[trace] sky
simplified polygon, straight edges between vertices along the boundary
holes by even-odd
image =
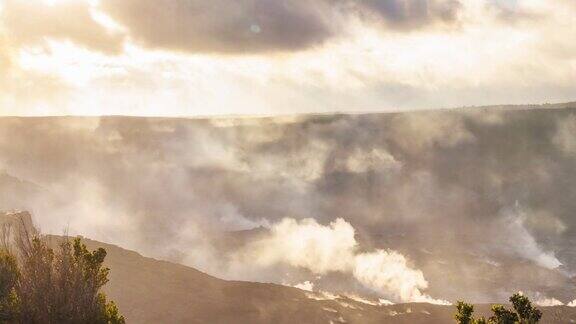
[[[165,0],[0,0],[0,115],[127,115],[150,116],[269,115],[305,113],[396,111],[479,105],[563,102],[576,100],[576,3],[572,0],[288,0]]]

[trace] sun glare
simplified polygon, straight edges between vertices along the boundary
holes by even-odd
[[[92,5],[97,5],[99,2],[99,0],[36,0],[48,5],[53,6],[68,2],[87,2],[91,4]]]

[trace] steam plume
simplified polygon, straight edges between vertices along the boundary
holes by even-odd
[[[337,219],[328,225],[322,225],[313,219],[305,219],[300,221],[290,218],[286,218],[272,226],[270,235],[248,245],[241,253],[240,258],[249,258],[261,266],[269,267],[278,264],[285,264],[310,270],[313,274],[322,275],[332,272],[339,272],[352,274],[357,281],[381,295],[403,302],[426,302],[447,304],[446,301],[436,300],[422,292],[429,286],[421,271],[408,266],[408,260],[400,253],[390,250],[377,250],[370,252],[360,252],[354,235],[356,230],[342,218]]]

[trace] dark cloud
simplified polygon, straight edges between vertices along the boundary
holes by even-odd
[[[381,20],[386,26],[398,29],[412,29],[438,22],[450,23],[456,21],[458,13],[461,8],[461,3],[457,0],[366,0],[354,2],[364,14]]]
[[[101,7],[117,21],[128,28],[133,38],[143,44],[150,47],[195,52],[249,53],[271,51],[296,51],[320,44],[332,37],[341,34],[347,19],[354,14],[369,19],[369,23],[383,22],[385,26],[397,29],[413,29],[434,23],[438,21],[448,22],[455,21],[460,2],[453,0],[373,0],[360,1],[338,0],[305,1],[291,0],[253,0],[227,1],[173,0],[160,2],[151,0],[104,0]]]
[[[307,2],[290,0],[275,1],[269,0],[246,0],[236,1],[216,0],[212,1],[184,0],[155,1],[151,0],[106,0],[102,2],[102,9],[120,23],[128,28],[133,38],[146,46],[152,47],[195,52],[257,52],[281,50],[291,51],[319,44],[333,35],[334,29],[332,21],[333,14],[327,4],[322,1]]]

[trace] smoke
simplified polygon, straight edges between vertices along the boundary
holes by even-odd
[[[432,296],[447,300],[465,299],[474,302],[503,302],[512,290],[543,291],[563,301],[573,300],[574,286],[566,274],[575,272],[576,260],[573,250],[576,225],[573,213],[576,207],[573,191],[576,181],[573,170],[576,155],[572,154],[573,109],[515,111],[494,109],[488,110],[387,114],[306,116],[261,119],[253,118],[208,120],[128,118],[0,118],[0,167],[0,206],[1,210],[22,209],[31,211],[44,232],[60,234],[64,229],[97,240],[117,244],[148,256],[182,263],[226,279],[294,284],[310,281],[318,291],[400,301],[428,300]]]
[[[505,216],[498,220],[495,226],[505,229],[497,240],[498,246],[493,247],[512,254],[518,255],[526,259],[531,260],[543,267],[550,269],[555,269],[562,265],[562,264],[552,251],[544,251],[533,236],[528,230],[525,225],[527,217],[526,212],[517,205],[513,209],[508,209],[504,212]]]
[[[558,121],[558,129],[553,139],[553,143],[557,145],[561,150],[567,154],[576,154],[576,114],[571,114],[566,118]]]
[[[307,281],[294,285],[295,289],[296,288],[310,292],[312,292],[314,289],[314,285],[313,283],[309,281]]]
[[[391,126],[391,132],[393,140],[408,153],[413,154],[422,154],[428,152],[431,148],[438,147],[444,147],[448,148],[475,141],[474,135],[465,127],[464,119],[457,115],[450,115],[442,116],[436,113],[422,113],[418,114],[401,114],[394,117],[394,121]]]
[[[362,284],[383,296],[389,297],[402,302],[419,302],[448,303],[444,301],[434,299],[421,292],[429,286],[421,271],[410,267],[406,258],[401,254],[395,251],[378,250],[371,252],[360,252],[354,229],[350,224],[343,219],[337,219],[326,226],[320,224],[314,219],[304,219],[300,221],[287,218],[272,226],[270,234],[262,239],[250,243],[237,256],[243,260],[250,260],[260,266],[268,267],[278,264],[285,264],[310,270],[313,274],[324,275],[333,272],[349,273]]]
[[[272,226],[270,236],[247,245],[244,252],[254,258],[254,262],[260,265],[269,266],[278,263],[286,263],[296,267],[302,267],[310,270],[315,274],[325,274],[332,271],[346,271],[352,267],[351,263],[357,243],[354,237],[354,230],[351,225],[342,219],[337,219],[328,226],[323,226],[313,219],[305,219],[301,221],[287,218]]]
[[[390,296],[394,299],[403,302],[423,302],[448,305],[450,303],[446,301],[432,298],[421,291],[429,287],[421,270],[413,269],[408,266],[406,258],[396,251],[390,251],[378,250],[371,253],[362,253],[355,256],[355,263],[353,271],[354,276],[360,282],[385,296]]]
[[[357,149],[352,152],[348,153],[347,156],[336,161],[334,166],[334,170],[345,172],[358,173],[365,173],[373,170],[380,172],[393,172],[401,168],[402,164],[393,157],[390,153],[385,150],[381,149],[363,150]]]
[[[554,298],[543,298],[535,301],[535,304],[542,307],[562,306],[565,304]]]

